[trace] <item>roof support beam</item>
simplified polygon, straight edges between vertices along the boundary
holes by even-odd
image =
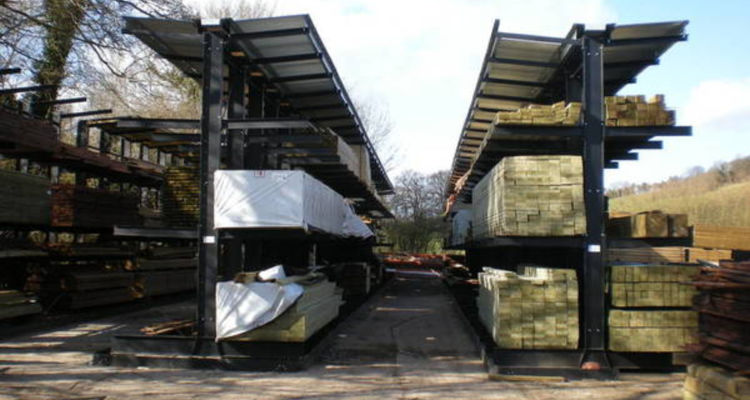
[[[491,57],[488,59],[488,63],[495,64],[505,64],[526,66],[542,68],[557,68],[560,64],[554,63],[516,59],[504,58]]]
[[[496,95],[480,93],[476,98],[479,100],[503,100],[523,102],[532,102],[536,99],[530,98],[520,97],[514,96]]]
[[[273,57],[263,58],[257,58],[250,60],[256,64],[269,64],[282,63],[304,61],[321,59],[323,55],[319,52],[314,53],[288,56]]]
[[[21,68],[13,67],[9,68],[0,68],[0,75],[14,74],[19,73],[22,71]]]
[[[561,38],[545,36],[534,35],[513,33],[502,32],[498,32],[496,37],[500,39],[510,39],[528,41],[562,44],[576,45],[580,45],[580,41],[578,40],[566,38]]]
[[[653,37],[649,37],[629,39],[609,40],[606,42],[606,46],[626,46],[630,45],[653,44],[670,44],[681,41],[685,41],[689,38],[687,34],[680,35],[668,36]]]
[[[60,115],[60,119],[82,117],[94,115],[108,114],[112,113],[112,109],[103,109],[99,110],[95,110],[82,112],[70,113],[65,113]]]
[[[330,79],[333,75],[330,73],[323,73],[319,74],[315,74],[297,75],[282,77],[270,78],[268,82],[275,83],[282,83],[293,82],[314,80],[323,79]]]
[[[505,79],[494,78],[488,77],[484,77],[482,80],[483,83],[502,84],[519,86],[532,87],[543,87],[547,84],[543,82],[517,81],[519,80]]]
[[[200,129],[200,120],[176,119],[121,119],[116,122],[117,128],[132,128],[155,129],[191,129],[195,130]]]
[[[265,118],[252,118],[254,119],[234,120],[232,119],[223,121],[224,128],[232,130],[245,129],[311,129],[315,127],[309,122],[311,121],[301,119]]]
[[[333,95],[337,95],[341,92],[338,90],[326,90],[322,91],[317,91],[313,92],[299,93],[287,94],[285,97],[288,99],[300,99],[305,98],[325,96]]]
[[[256,39],[280,37],[300,35],[306,35],[310,32],[308,27],[301,27],[297,28],[275,30],[255,32],[235,32],[230,34],[230,41],[234,42],[238,40],[249,39]]]
[[[56,85],[35,85],[37,86],[20,87],[16,88],[0,89],[0,95],[4,95],[11,94],[27,92],[51,90],[57,87]]]

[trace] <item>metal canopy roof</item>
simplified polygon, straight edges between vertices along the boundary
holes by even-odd
[[[564,38],[559,38],[498,32],[500,22],[496,19],[475,89],[454,157],[452,174],[448,183],[450,190],[469,169],[482,148],[482,144],[497,112],[504,110],[515,110],[530,104],[551,104],[566,99],[566,77],[581,75],[581,47],[577,44],[584,33],[595,34],[601,38],[604,46],[604,91],[607,96],[614,95],[627,84],[635,82],[635,77],[648,66],[658,64],[658,58],[676,42],[687,39],[684,29],[688,22],[682,21],[618,26],[610,23],[603,31],[586,31],[583,25],[575,24]]]
[[[225,19],[220,22],[226,32],[230,50],[228,61],[246,63],[254,73],[260,72],[290,106],[294,114],[310,120],[319,126],[331,128],[348,143],[366,146],[373,166],[373,180],[379,193],[392,193],[393,187],[382,164],[379,159],[353,104],[317,32],[309,15],[300,15],[244,20]],[[134,35],[189,76],[200,80],[202,72],[202,37],[197,25],[191,22],[148,18],[125,17],[125,32]]]

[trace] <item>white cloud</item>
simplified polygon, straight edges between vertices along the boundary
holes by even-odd
[[[750,92],[750,77],[742,79],[732,80],[714,80],[702,82],[692,90],[689,100],[685,109],[685,121],[701,129],[726,130],[747,130],[750,126],[750,96],[746,95]]]
[[[750,99],[747,95],[750,91],[750,77],[731,80],[712,80],[700,82],[690,90],[690,94],[684,107],[677,110],[677,121],[679,125],[689,125],[693,127],[693,135],[689,137],[663,138],[664,149],[656,151],[641,151],[639,162],[623,162],[619,170],[610,171],[605,175],[608,184],[619,181],[640,182],[657,182],[683,173],[693,166],[699,165],[707,168],[720,160],[729,160],[750,154]]]

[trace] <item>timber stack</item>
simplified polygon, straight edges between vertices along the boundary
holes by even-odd
[[[474,239],[478,239],[499,236],[567,236],[580,235],[586,232],[585,210],[584,208],[582,162],[580,156],[518,156],[503,158],[474,188],[472,196],[474,206],[472,232]]]
[[[480,283],[477,304],[480,321],[491,334],[498,347],[506,349],[577,349],[579,337],[578,300],[579,289],[575,269],[555,269],[536,267],[524,267],[522,275],[508,271],[484,267],[478,278]]]
[[[145,251],[143,255],[137,258],[131,268],[135,273],[134,283],[132,287],[132,294],[134,298],[141,298],[160,295],[173,294],[190,290],[196,287],[196,274],[198,261],[196,257],[196,249],[192,247],[155,247]]]
[[[134,196],[123,193],[69,184],[54,184],[52,188],[52,226],[61,227],[110,227],[114,225],[139,225],[140,217],[138,213],[138,198]]]
[[[655,95],[648,100],[642,95],[633,95],[629,96],[605,96],[605,107],[606,125],[611,127],[620,126],[670,126],[675,124],[675,112],[666,108],[663,95]],[[580,102],[567,102],[562,101],[551,105],[539,105],[535,104],[513,111],[501,111],[496,114],[495,125],[534,125],[571,126],[579,124],[582,106]]]
[[[700,293],[695,299],[694,307],[700,314],[700,346],[699,353],[702,358],[736,371],[750,372],[750,303],[750,261],[737,262],[733,261],[721,261],[718,267],[704,267],[694,283]]]
[[[50,211],[51,207],[50,192],[50,183],[48,178],[12,171],[0,170],[0,185],[3,189],[0,193],[0,222],[13,224],[46,225],[50,224]]]
[[[630,352],[685,352],[688,345],[695,343],[696,339],[698,319],[697,313],[691,310],[692,299],[696,291],[686,283],[692,280],[700,271],[697,265],[616,265],[611,267],[610,287],[611,307],[609,314],[609,349],[613,351]]]
[[[0,319],[6,319],[41,313],[42,309],[36,298],[18,290],[0,290]]]
[[[694,308],[699,314],[699,333],[700,343],[694,347],[701,360],[689,366],[683,389],[684,400],[708,400],[719,399],[734,400],[747,399],[750,392],[750,345],[750,262],[722,261],[718,267],[704,267],[693,283],[699,291],[694,301]]]
[[[295,304],[270,323],[246,333],[232,338],[231,340],[248,341],[294,342],[298,343],[305,342],[336,318],[339,314],[339,309],[342,304],[342,294],[335,284],[323,278],[319,280],[296,282],[304,287],[304,291]]]
[[[164,174],[164,181],[162,205],[162,212],[164,221],[171,227],[196,227],[198,222],[200,213],[200,201],[199,170],[197,166],[173,166],[167,168]]]
[[[688,218],[686,214],[668,214],[658,211],[647,211],[634,214],[626,213],[611,213],[607,223],[607,234],[612,237],[629,238],[684,238],[689,236]]]

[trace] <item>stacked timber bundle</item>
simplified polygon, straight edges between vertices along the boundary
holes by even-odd
[[[68,184],[57,184],[52,186],[52,225],[59,227],[110,227],[114,225],[138,225],[140,221],[138,213],[138,197],[122,193]]]
[[[177,293],[195,289],[197,279],[197,266],[196,249],[192,247],[158,247],[147,250],[143,256],[137,258],[132,267],[136,272],[133,288],[133,295],[137,298]]]
[[[732,371],[713,365],[701,363],[688,365],[683,391],[683,400],[746,400],[750,391],[750,379],[746,376],[742,376]]]
[[[359,170],[357,174],[361,181],[366,184],[367,187],[372,188],[373,186],[371,165],[369,153],[365,145],[351,145],[350,147],[354,152],[358,159],[359,165]]]
[[[49,179],[12,171],[0,170],[0,207],[0,222],[5,223],[17,224],[48,225],[50,221],[50,211],[51,207]]]
[[[473,218],[472,231],[474,239],[478,239],[497,236],[570,236],[584,234],[586,230],[583,190],[582,162],[580,156],[520,156],[503,158],[473,189]]]
[[[675,121],[675,114],[673,110],[667,110],[664,101],[664,95],[656,95],[646,101],[645,96],[639,95],[633,96],[609,96],[605,97],[606,121],[606,126],[665,126],[674,125]]]
[[[34,314],[41,313],[42,309],[40,305],[35,298],[27,295],[21,291],[13,290],[0,290],[0,319],[5,319]]]
[[[369,263],[362,262],[354,262],[350,263],[345,263],[334,265],[335,276],[335,280],[339,287],[343,288],[343,294],[344,298],[348,299],[365,296],[370,292],[372,284],[372,269]]]
[[[699,247],[713,248],[735,250],[750,251],[750,228],[730,227],[722,227],[703,225],[695,225],[693,228],[693,245]]]
[[[162,206],[162,212],[164,221],[171,227],[195,227],[198,223],[200,212],[200,199],[199,170],[197,166],[172,166],[167,168],[164,174],[164,180]]]
[[[524,125],[528,124],[539,125],[577,125],[579,121],[581,112],[581,103],[577,102],[566,103],[564,101],[549,105],[539,105],[535,104],[513,111],[501,111],[496,114],[495,125]]]
[[[495,342],[499,347],[509,349],[577,349],[579,336],[578,303],[578,284],[575,270],[526,267],[523,275],[501,270],[486,268],[479,275],[479,294],[477,301],[480,321],[492,335]]]
[[[614,237],[631,238],[648,238],[689,237],[688,218],[686,214],[668,214],[658,211],[648,211],[635,214],[623,213],[612,214],[608,220],[607,227],[607,234]]]
[[[304,291],[300,298],[293,305],[277,318],[269,323],[244,334],[232,338],[232,340],[249,341],[298,342],[304,342],[331,322],[339,315],[339,308],[342,304],[342,296],[335,283],[325,280],[319,280],[314,282],[296,282],[304,287]]]
[[[131,292],[134,281],[134,274],[130,272],[112,271],[101,270],[97,271],[85,270],[72,270],[64,272],[59,282],[64,292],[60,301],[61,305],[73,309],[77,309],[128,302],[134,300]]]
[[[692,247],[670,246],[662,247],[608,248],[607,255],[608,263],[613,264],[619,263],[670,264],[688,263],[695,264],[701,260],[715,262],[732,258],[732,250],[707,249]]]
[[[612,307],[609,313],[609,349],[613,351],[632,352],[684,352],[687,346],[695,342],[697,330],[697,314],[689,308],[696,291],[685,283],[691,281],[700,269],[697,265],[619,265],[611,267],[610,290]]]
[[[694,307],[700,314],[699,320],[700,342],[698,353],[703,359],[720,365],[725,368],[745,374],[750,374],[750,261],[737,262],[727,261],[722,261],[718,268],[712,267],[703,268],[701,273],[694,282],[700,293],[695,299]]]
[[[645,96],[640,95],[636,96],[609,96],[605,97],[606,126],[657,126],[674,125],[675,121],[674,111],[666,109],[663,95],[656,95],[646,101]],[[529,125],[570,126],[579,124],[581,112],[581,103],[577,102],[567,103],[563,101],[550,105],[543,105],[535,104],[513,111],[503,111],[496,113],[495,125]]]

